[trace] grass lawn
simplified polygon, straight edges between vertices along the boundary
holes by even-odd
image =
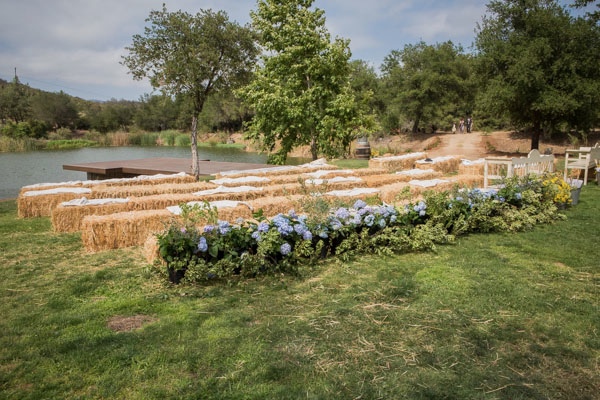
[[[138,248],[87,254],[82,248],[79,234],[53,234],[49,218],[17,219],[15,201],[0,202],[0,399],[492,399],[599,399],[600,387],[600,188],[593,184],[583,188],[579,204],[565,212],[569,219],[524,233],[461,236],[454,245],[439,246],[435,252],[384,257],[366,256],[349,263],[331,261],[317,266],[302,277],[276,276],[235,283],[218,283],[207,286],[170,286],[150,270]]]

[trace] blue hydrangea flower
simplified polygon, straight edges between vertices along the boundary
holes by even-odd
[[[258,232],[263,233],[267,232],[269,229],[269,225],[268,223],[263,221],[258,224],[257,229]]]
[[[204,233],[210,233],[216,228],[212,225],[206,225],[204,228]]]
[[[207,241],[205,237],[200,237],[199,242],[197,247],[199,252],[205,252],[208,250],[208,246]]]
[[[384,228],[386,225],[386,223],[385,218],[384,220],[383,218],[379,220],[378,224],[380,228]]]
[[[353,208],[357,210],[361,209],[367,206],[366,202],[363,202],[365,201],[359,199],[354,203]]]
[[[222,235],[226,235],[231,229],[230,225],[228,221],[218,221],[218,229],[220,234]]]
[[[369,214],[364,218],[364,222],[366,226],[370,227],[374,224],[375,218],[375,216],[371,214]]]
[[[311,232],[309,230],[305,230],[307,231],[303,232],[302,236],[304,240],[312,240],[313,236]]]
[[[291,251],[291,246],[288,242],[284,243],[280,246],[280,250],[281,254],[285,256],[289,254]]]
[[[350,216],[349,210],[343,207],[340,207],[335,211],[334,216],[340,220],[345,220],[349,218]]]
[[[259,241],[261,240],[261,233],[258,231],[254,231],[251,235],[251,236],[254,240]]]
[[[297,234],[303,236],[301,235],[305,234],[303,233],[309,229],[303,224],[295,224],[293,228],[294,228],[294,230]]]

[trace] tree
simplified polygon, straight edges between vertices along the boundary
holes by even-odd
[[[313,159],[321,155],[338,156],[348,151],[351,142],[360,128],[368,125],[368,121],[362,116],[349,83],[349,65],[350,53],[347,40],[337,38],[332,42],[325,26],[324,12],[319,9],[311,9],[314,0],[259,0],[256,11],[251,12],[252,24],[258,32],[265,54],[252,82],[238,92],[246,103],[254,109],[255,114],[248,126],[246,137],[259,144],[261,149],[270,153],[269,162],[280,164],[285,162],[287,155],[294,147],[308,145]],[[281,147],[274,153],[276,144]]]
[[[30,100],[31,96],[30,89],[27,85],[22,84],[16,74],[12,82],[2,86],[0,92],[0,120],[11,120],[17,123],[22,122],[28,119],[31,113],[31,107]]]
[[[479,102],[480,106],[491,112],[507,115],[514,124],[531,130],[531,149],[539,149],[539,140],[544,127],[552,127],[562,122],[570,124],[574,128],[586,130],[596,123],[600,104],[600,76],[597,66],[600,55],[600,37],[598,28],[593,22],[581,18],[575,19],[562,7],[552,0],[493,0],[488,5],[489,14],[484,17],[476,37],[477,59],[477,69],[483,88]]]
[[[402,51],[394,50],[385,58],[382,66],[384,89],[387,93],[387,103],[389,107],[396,110],[412,120],[412,132],[417,133],[422,123],[436,125],[446,118],[464,116],[471,111],[474,93],[474,89],[471,78],[470,62],[468,57],[464,55],[460,46],[456,46],[449,41],[440,44],[428,45],[424,42],[420,42],[414,45],[406,45]]]
[[[151,24],[145,28],[144,35],[133,35],[133,45],[126,48],[130,54],[122,58],[122,63],[127,66],[135,79],[139,80],[148,77],[153,88],[158,88],[168,95],[175,96],[181,95],[187,97],[192,105],[191,139],[192,161],[192,173],[199,178],[199,158],[197,148],[197,132],[198,116],[202,112],[204,104],[210,94],[247,82],[258,52],[254,35],[251,29],[229,21],[227,14],[222,11],[201,10],[195,16],[181,11],[169,13],[164,5],[162,11],[152,11],[146,21]]]
[[[34,118],[47,124],[54,129],[65,128],[74,129],[77,125],[79,114],[71,96],[61,91],[57,93],[55,93],[41,91],[32,97],[31,106]]]

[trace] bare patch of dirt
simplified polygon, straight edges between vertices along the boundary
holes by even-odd
[[[389,154],[401,154],[411,152],[427,152],[430,157],[445,156],[451,155],[471,159],[483,158],[489,156],[522,156],[528,154],[531,148],[531,136],[525,133],[509,131],[498,131],[490,133],[476,132],[460,134],[456,133],[442,132],[434,134],[427,133],[403,134],[378,138],[371,138],[369,141],[373,152],[380,155]],[[540,139],[539,152],[548,152],[557,156],[563,156],[566,149],[593,144],[600,141],[600,131],[597,130],[589,135],[587,144],[572,144],[566,140]],[[310,158],[310,153],[308,147],[295,148],[288,156]],[[232,136],[236,143],[245,143],[240,133]],[[252,146],[247,142],[247,149],[252,150]]]
[[[127,332],[135,330],[140,328],[146,324],[156,321],[156,319],[152,317],[145,315],[136,315],[132,316],[115,316],[110,318],[107,323],[108,328],[116,332]]]

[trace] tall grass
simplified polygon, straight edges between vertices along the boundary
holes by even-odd
[[[0,332],[0,385],[3,399],[72,398],[101,399],[301,399],[597,399],[600,392],[600,318],[598,232],[600,221],[600,187],[590,184],[582,189],[579,205],[566,211],[567,220],[519,234],[470,235],[430,253],[407,254],[384,258],[373,256],[361,257],[351,262],[328,262],[317,266],[302,277],[275,276],[235,283],[221,282],[206,286],[170,286],[152,273],[137,248],[87,254],[82,247],[79,234],[54,234],[48,218],[18,219],[14,201],[0,203]]]
[[[37,150],[42,148],[40,142],[34,139],[30,138],[11,138],[4,136],[0,136],[0,152],[20,152]]]

